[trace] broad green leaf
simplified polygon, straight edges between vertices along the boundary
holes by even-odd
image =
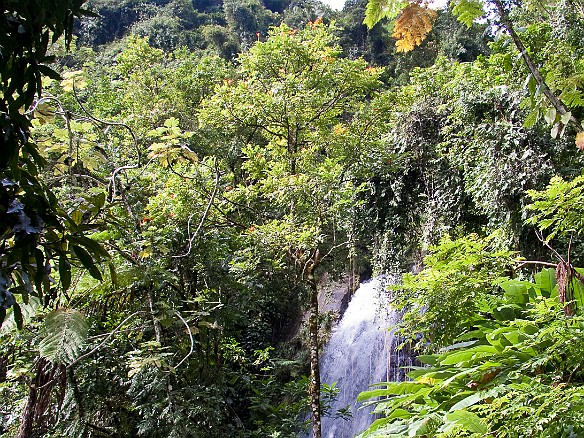
[[[79,209],[75,210],[71,213],[71,218],[76,225],[80,225],[82,223],[83,219],[83,214]]]
[[[481,392],[475,392],[467,397],[466,397],[458,402],[450,408],[450,412],[452,412],[460,410],[465,409],[476,404],[480,402],[486,398],[490,397],[494,394],[490,391],[483,391],[485,392],[479,391]]]
[[[384,18],[393,19],[407,6],[408,2],[405,0],[370,0],[367,5],[365,13],[365,18],[363,23],[370,29],[382,19]]]
[[[524,126],[529,129],[535,126],[535,124],[539,121],[540,117],[540,112],[539,108],[536,108],[530,112],[526,117],[524,121]]]
[[[480,0],[453,0],[452,5],[452,10],[453,14],[457,17],[459,21],[463,23],[470,28],[475,20],[483,16],[484,15],[483,4]]]
[[[101,244],[90,238],[83,236],[68,236],[68,240],[76,245],[85,247],[85,248],[96,256],[99,256],[107,259],[110,258],[110,254],[105,250]]]
[[[434,414],[426,416],[418,421],[416,421],[409,423],[408,436],[411,437],[415,437],[420,436],[424,437],[435,430],[436,426],[440,421],[438,417]]]
[[[72,245],[73,251],[78,258],[82,264],[89,272],[92,277],[100,281],[103,281],[102,275],[99,269],[96,265],[94,260],[88,252],[83,248],[76,245]]]
[[[42,329],[44,336],[39,345],[39,351],[42,357],[44,357],[55,364],[68,364],[73,362],[77,357],[86,340],[89,326],[84,315],[80,312],[74,309],[65,309],[61,308],[53,311],[46,315],[44,320]]]
[[[571,112],[567,112],[562,115],[561,114],[560,120],[562,124],[567,125],[569,122],[572,116],[572,114]]]
[[[528,339],[528,336],[521,332],[517,330],[515,330],[504,333],[505,338],[507,339],[515,346],[519,344],[525,340]]]
[[[551,293],[556,285],[555,269],[551,268],[542,269],[539,273],[534,275],[536,283],[540,288],[543,296],[549,298],[551,295]]]
[[[411,413],[403,409],[398,408],[398,409],[393,410],[389,416],[387,418],[388,420],[392,420],[398,418],[403,419],[407,419],[411,417],[412,415]]]
[[[92,198],[93,203],[98,209],[103,207],[105,205],[106,197],[106,193],[104,192],[100,192],[102,193],[99,193]]]
[[[362,392],[358,395],[357,400],[359,402],[373,398],[377,397],[393,395],[409,394],[417,392],[420,389],[425,387],[425,385],[419,383],[411,382],[389,382],[385,388],[376,389]]]
[[[555,108],[549,108],[546,112],[544,116],[544,118],[548,124],[552,124],[555,123],[556,119],[557,112],[556,112]]]
[[[438,355],[418,355],[416,359],[420,362],[425,364],[432,365],[436,365],[438,362]],[[475,342],[477,341],[472,341]]]
[[[439,430],[445,432],[454,430],[456,427],[473,433],[484,434],[488,433],[488,428],[482,419],[475,414],[464,410],[459,410],[445,414],[445,425]]]
[[[61,282],[62,286],[65,291],[69,289],[71,282],[71,266],[68,259],[64,256],[59,256],[59,275]]]
[[[529,282],[525,282],[516,280],[509,280],[501,283],[499,285],[505,292],[505,296],[510,303],[525,304],[528,300],[528,288]]]
[[[469,341],[460,342],[447,346],[440,350],[441,353],[444,352],[467,347],[474,345],[479,341],[475,340],[471,340]],[[436,363],[436,361],[433,362]]]
[[[440,365],[453,365],[470,360],[498,353],[498,349],[491,345],[482,345],[449,354],[445,356],[445,358],[440,361]]]
[[[518,310],[516,305],[508,305],[504,306],[500,306],[492,311],[494,317],[499,321],[510,321],[515,320],[518,314],[517,310]]]

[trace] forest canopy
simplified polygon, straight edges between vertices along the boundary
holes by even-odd
[[[387,291],[392,307],[404,314],[397,326],[402,349],[418,358],[404,380],[362,389],[359,401],[375,408],[369,427],[358,436],[497,437],[574,437],[584,435],[582,312],[584,305],[583,143],[584,5],[577,1],[453,1],[441,11],[418,1],[354,0],[336,12],[317,0],[240,0],[80,1],[3,1],[0,49],[2,153],[0,157],[0,437],[269,437],[326,436],[321,419],[351,422],[351,411],[330,409],[344,383],[321,381],[320,356],[342,307],[329,310],[331,283],[344,285],[347,301],[361,279],[391,273],[401,279]]]

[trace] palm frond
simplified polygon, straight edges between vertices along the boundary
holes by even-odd
[[[73,362],[78,356],[86,340],[89,326],[85,317],[79,310],[59,308],[51,312],[45,317],[43,327],[43,332],[45,336],[40,343],[39,347],[40,355],[55,364],[68,364]]]

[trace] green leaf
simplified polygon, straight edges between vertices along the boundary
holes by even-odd
[[[470,28],[473,22],[484,15],[483,4],[480,0],[454,0],[452,4],[453,8],[452,9],[453,14],[457,17],[458,20]]]
[[[61,76],[57,72],[50,68],[45,65],[37,65],[38,70],[44,75],[52,79],[59,81],[61,80]]]
[[[59,261],[59,274],[62,286],[65,291],[69,289],[71,282],[71,266],[69,260],[64,256],[60,256]]]
[[[113,263],[109,262],[111,263],[108,263],[108,266],[110,274],[111,281],[114,286],[117,287],[119,284],[117,273],[117,272]]]
[[[536,284],[541,288],[542,295],[549,298],[556,284],[555,269],[551,268],[547,268],[534,275]]]
[[[398,408],[394,410],[393,410],[389,416],[387,418],[388,420],[392,420],[398,418],[403,419],[407,419],[411,417],[412,415],[411,413],[403,409]]]
[[[467,408],[476,404],[487,398],[492,396],[492,391],[486,391],[484,392],[475,392],[469,396],[461,400],[454,405],[450,408],[450,412],[456,411]]]
[[[72,244],[73,251],[78,258],[82,264],[89,272],[92,277],[100,281],[104,280],[100,271],[96,265],[93,258],[91,256],[86,250],[81,247]]]
[[[445,415],[446,427],[450,424],[455,423],[456,426],[473,433],[484,434],[488,433],[488,428],[482,419],[475,414],[464,410],[456,410],[458,411],[451,412]]]
[[[417,421],[409,423],[408,434],[409,437],[415,437],[420,436],[424,437],[435,430],[436,425],[439,421],[435,414],[431,414]]]
[[[19,304],[18,303],[14,303],[12,307],[14,320],[18,329],[21,330],[23,326],[23,318],[22,311]]]
[[[55,364],[70,364],[77,358],[86,340],[89,326],[85,317],[82,313],[74,309],[65,309],[61,308],[53,311],[46,315],[44,320],[42,329],[44,336],[39,345],[40,355]]]
[[[71,214],[71,218],[76,225],[80,225],[82,223],[83,219],[83,213],[79,210],[74,210]]]
[[[567,112],[562,115],[561,114],[560,120],[562,124],[567,125],[569,122],[572,116],[572,114],[571,112]]]
[[[367,5],[365,13],[365,18],[363,23],[370,29],[382,19],[384,18],[393,19],[408,5],[408,2],[404,0],[370,0]]]
[[[540,117],[540,108],[536,108],[530,112],[526,117],[524,121],[524,127],[528,128],[528,129],[533,127],[539,121]]]
[[[498,350],[494,346],[488,345],[481,345],[472,348],[452,353],[445,355],[445,358],[440,361],[440,365],[453,365],[470,360],[490,355],[497,354]]]
[[[425,364],[432,365],[437,365],[438,361],[438,355],[418,355],[416,359],[420,362]],[[472,341],[473,343],[477,341]]]
[[[93,203],[98,209],[103,207],[105,204],[106,199],[106,195],[105,192],[101,192],[93,197],[92,200]]]
[[[76,245],[85,247],[89,251],[95,255],[108,259],[110,258],[110,254],[100,244],[94,240],[84,236],[68,236],[68,240]]]
[[[550,125],[556,122],[556,117],[557,113],[555,108],[549,108],[546,112],[544,116],[544,118],[549,125],[550,123]]]
[[[505,296],[508,302],[518,304],[523,304],[527,303],[528,299],[528,286],[532,285],[528,282],[517,280],[509,280],[498,284],[505,292]]]
[[[386,388],[378,389],[367,391],[361,392],[358,396],[357,401],[360,402],[373,398],[377,397],[393,395],[397,395],[414,393],[425,386],[425,385],[413,382],[388,382]]]

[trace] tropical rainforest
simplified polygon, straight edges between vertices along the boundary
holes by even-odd
[[[382,382],[364,389],[357,400],[373,407],[370,425],[358,437],[584,437],[584,2],[580,0],[452,0],[443,7],[416,0],[348,0],[341,11],[312,0],[3,0],[0,24],[0,438],[56,437],[329,437],[320,422],[325,415],[350,422],[350,414],[330,411],[339,389],[334,382],[320,382],[319,356],[339,312],[321,310],[328,282],[341,280],[352,291],[363,278],[392,273],[400,279],[388,289],[392,306],[404,315],[396,328],[402,348],[417,358],[402,382]]]

